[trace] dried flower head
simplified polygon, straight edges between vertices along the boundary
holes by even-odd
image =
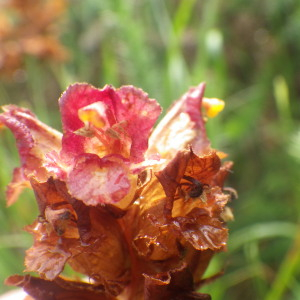
[[[11,130],[15,136],[21,160],[21,166],[14,170],[13,178],[7,189],[7,200],[9,205],[15,202],[23,187],[31,187],[34,191],[40,214],[33,224],[25,228],[34,236],[34,244],[26,253],[25,263],[27,271],[39,273],[39,277],[14,275],[7,279],[6,284],[20,286],[35,299],[210,299],[209,295],[198,293],[194,291],[206,281],[203,275],[213,255],[225,249],[228,235],[224,217],[230,195],[224,192],[223,184],[232,166],[231,162],[220,162],[225,155],[212,149],[206,134],[203,112],[209,117],[215,115],[224,105],[221,100],[205,99],[202,113],[204,84],[192,88],[175,103],[152,132],[153,127],[161,111],[158,103],[141,90],[131,86],[124,86],[118,89],[106,85],[101,91],[87,84],[74,84],[65,91],[59,100],[63,129],[63,135],[42,123],[28,110],[11,105],[2,107],[4,111],[0,116],[0,122]],[[66,279],[60,275],[66,264],[85,276],[89,281]]]
[[[7,0],[0,4],[0,75],[11,76],[19,69],[22,68],[25,55],[31,55],[40,58],[52,59],[61,61],[66,59],[68,55],[67,51],[58,39],[58,31],[56,27],[58,19],[65,11],[67,4],[65,0]]]

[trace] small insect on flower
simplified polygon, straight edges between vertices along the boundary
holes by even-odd
[[[194,178],[190,176],[186,175],[184,175],[183,178],[184,179],[190,182],[182,183],[179,185],[184,186],[188,186],[187,192],[186,194],[186,198],[196,198],[201,197],[205,188],[209,186],[208,184],[205,184]]]

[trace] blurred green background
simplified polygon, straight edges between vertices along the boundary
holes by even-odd
[[[200,291],[212,294],[213,300],[232,299],[254,300],[300,299],[300,228],[299,224],[300,206],[299,196],[300,138],[300,2],[296,0],[254,0],[250,1],[188,0],[125,0],[76,0],[64,1],[8,0],[0,5],[0,104],[14,103],[32,109],[42,121],[60,130],[60,120],[57,103],[60,93],[72,82],[88,82],[100,87],[110,83],[117,87],[125,84],[132,84],[145,90],[152,98],[156,98],[165,109],[191,86],[203,81],[207,83],[206,96],[222,98],[226,101],[225,111],[207,123],[208,133],[214,147],[229,154],[229,159],[235,162],[234,171],[227,184],[238,191],[239,198],[231,203],[235,216],[235,221],[229,224],[230,234],[227,251],[216,256],[209,268],[207,276],[224,269],[225,275]],[[24,192],[17,203],[7,209],[5,202],[5,187],[10,181],[13,168],[19,165],[18,157],[13,138],[8,130],[1,130],[0,136],[0,282],[9,275],[23,272],[24,251],[32,244],[31,237],[20,229],[31,222],[37,216],[37,208],[31,191]]]

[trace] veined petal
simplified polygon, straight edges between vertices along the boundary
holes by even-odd
[[[46,125],[39,121],[29,110],[12,105],[2,106],[4,113],[0,114],[0,122],[10,129],[14,135],[16,140],[19,153],[21,160],[21,168],[15,170],[13,180],[9,186],[7,193],[8,205],[12,204],[16,199],[18,195],[24,187],[28,186],[28,178],[32,176],[41,181],[47,181],[49,176],[56,176],[55,172],[48,170],[46,166],[47,162],[47,154],[51,152],[59,153],[61,146],[61,133]]]
[[[172,106],[150,136],[149,141],[149,148],[147,152],[147,156],[157,153],[161,154],[162,158],[170,159],[175,156],[178,151],[186,149],[186,147],[191,145],[196,154],[204,154],[210,151],[210,143],[206,135],[205,124],[201,111],[203,94],[204,94],[205,84],[201,83],[200,85],[192,88],[177,101]]]
[[[132,145],[131,143],[130,155],[134,162],[141,162],[144,158],[144,154],[148,147],[148,139],[151,131],[157,119],[161,112],[161,108],[159,104],[153,99],[148,98],[148,94],[139,89],[132,86],[124,86],[117,90],[123,105],[123,109],[118,111],[118,117],[123,120],[127,120],[128,123],[127,128],[128,135],[131,137]]]
[[[117,101],[116,96],[112,87],[106,86],[101,90],[94,87],[88,84],[81,83],[83,84],[76,84],[69,86],[59,99],[59,103],[62,119],[63,128],[63,132],[73,132],[83,127],[84,125],[83,121],[79,117],[78,110],[93,103],[100,101],[104,102],[108,107],[112,110],[114,106],[114,102]],[[113,114],[107,116],[107,117],[112,125],[116,122],[115,118]]]
[[[59,101],[62,117],[64,134],[66,135],[63,140],[63,154],[67,157],[71,157],[85,152],[97,154],[102,157],[112,154],[119,154],[135,163],[143,161],[145,152],[148,146],[148,138],[151,130],[155,122],[161,111],[160,107],[155,100],[148,98],[148,95],[141,90],[131,86],[126,86],[116,89],[110,86],[106,86],[101,90],[87,84],[76,84],[69,87],[61,97]]]
[[[41,156],[46,153],[55,150],[53,151],[59,152],[61,148],[61,142],[62,134],[54,129],[39,121],[36,117],[30,110],[15,106],[16,105],[7,105],[2,107],[4,113],[0,114],[0,121],[6,126],[11,129],[12,133],[16,136],[17,145],[21,158],[22,162],[26,162],[26,155],[29,155],[30,150],[34,149],[35,152]]]
[[[83,201],[86,205],[90,205],[94,206],[102,203],[115,204],[122,200],[125,196],[128,197],[133,196],[131,192],[137,183],[133,182],[136,181],[135,176],[131,178],[129,171],[124,162],[120,160],[118,161],[112,159],[112,157],[100,159],[96,154],[83,154],[77,158],[73,169],[69,174],[67,181],[67,186],[71,195],[76,198]]]

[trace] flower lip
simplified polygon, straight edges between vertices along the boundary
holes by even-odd
[[[129,181],[130,174],[128,168],[124,163],[114,160],[110,157],[101,159],[95,154],[83,154],[78,156],[76,160],[73,168],[69,174],[67,181],[67,185],[70,192],[74,197],[83,201],[87,205],[96,205],[100,203],[117,203],[127,195],[131,187],[130,180]]]
[[[64,136],[62,154],[67,157],[72,157],[84,152],[94,153],[102,157],[111,154],[119,154],[135,163],[140,162],[144,160],[144,153],[148,146],[148,140],[150,132],[161,111],[160,107],[155,100],[148,98],[148,95],[141,90],[130,86],[125,86],[115,90],[112,86],[106,86],[101,90],[87,84],[74,84],[67,89],[62,95],[59,102],[62,117]],[[77,134],[82,128],[90,129],[80,136]],[[92,138],[85,133],[91,134]]]

